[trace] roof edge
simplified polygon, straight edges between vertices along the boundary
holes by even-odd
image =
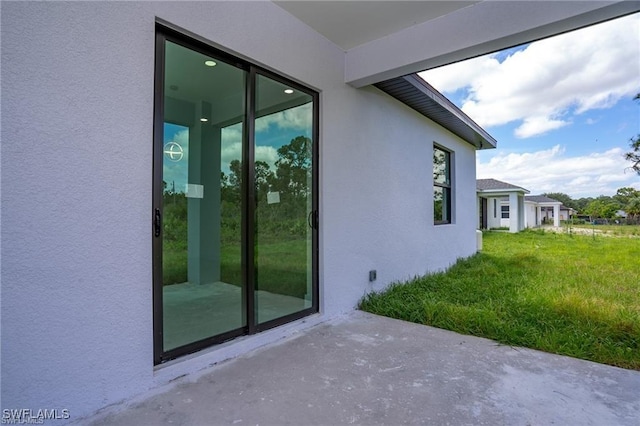
[[[402,77],[407,81],[414,85],[424,93],[432,98],[465,125],[468,127],[481,138],[480,146],[478,146],[470,141],[467,141],[475,145],[480,149],[492,149],[497,147],[497,141],[492,136],[446,97],[416,73]],[[486,144],[491,146],[482,146]]]
[[[479,193],[486,194],[505,194],[513,192],[520,192],[525,194],[529,194],[531,192],[530,191],[524,188],[518,187],[520,188],[511,188],[493,189],[489,189],[485,190],[481,189],[476,189],[476,193],[481,194]]]
[[[472,145],[478,149],[491,149],[496,148],[497,142],[493,137],[443,95],[415,73],[374,84],[378,88],[436,123]],[[434,111],[434,106],[438,111]]]

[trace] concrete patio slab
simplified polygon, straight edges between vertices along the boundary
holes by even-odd
[[[93,425],[335,425],[344,424],[389,425],[414,424],[443,425],[639,425],[640,421],[640,372],[623,369],[527,349],[499,345],[492,341],[359,312],[312,328],[298,335],[214,367],[198,376],[195,382],[174,383],[163,392],[134,405],[115,407],[110,414],[94,418]]]

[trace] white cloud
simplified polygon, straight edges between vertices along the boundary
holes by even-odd
[[[419,73],[420,76],[442,93],[451,93],[457,90],[468,86],[480,75],[494,73],[499,69],[500,65],[499,61],[492,55],[487,55],[459,62]]]
[[[568,121],[552,119],[549,117],[539,116],[537,117],[529,117],[525,118],[523,124],[514,130],[517,138],[526,138],[560,128],[570,124]]]
[[[221,131],[221,167],[223,171],[228,172],[230,164],[232,160],[242,160],[242,124],[241,123],[224,128]]]
[[[229,165],[233,159],[242,160],[242,124],[236,124],[222,129],[222,142],[221,159],[222,169],[226,174],[229,170]],[[270,165],[271,170],[275,170],[275,162],[279,159],[276,147],[260,145],[255,148],[255,157],[256,161],[263,161]]]
[[[255,131],[259,132],[268,130],[270,126],[274,124],[281,130],[309,130],[312,126],[312,103],[308,103],[303,105],[258,118],[255,122]]]
[[[615,148],[602,152],[593,153],[586,155],[571,157],[565,156],[565,151],[559,144],[550,149],[527,153],[515,154],[497,154],[487,162],[477,161],[477,178],[493,178],[520,186],[530,190],[533,195],[549,192],[562,192],[568,194],[574,198],[603,195],[614,195],[618,188],[628,186],[640,189],[640,180],[637,175],[628,170],[629,164],[623,157],[624,149],[620,148]]]
[[[256,161],[263,161],[270,165],[271,170],[275,170],[275,162],[279,159],[276,148],[269,146],[257,146],[255,150],[255,157]]]
[[[522,138],[538,135],[571,123],[571,118],[561,119],[568,114],[580,114],[590,110],[608,108],[623,98],[630,98],[640,90],[638,78],[640,74],[640,44],[637,39],[640,28],[640,15],[636,14],[583,29],[532,43],[526,49],[518,51],[500,63],[493,54],[421,73],[422,77],[440,91],[450,93],[463,88],[468,88],[468,95],[462,105],[462,110],[482,126],[489,127],[514,122],[523,122],[516,131],[516,136]]]
[[[298,130],[302,132],[310,132],[312,127],[312,104],[308,103],[303,105],[258,118],[255,122],[255,132],[268,132],[271,126],[275,126],[279,130]],[[222,169],[225,173],[229,173],[229,165],[233,159],[242,160],[242,124],[239,123],[222,129],[222,148],[221,157]],[[264,145],[260,145],[255,147],[255,161],[265,161],[270,167],[275,172],[275,163],[278,159],[277,148],[272,146]]]

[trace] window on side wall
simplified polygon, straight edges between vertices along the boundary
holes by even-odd
[[[451,202],[452,198],[451,163],[452,153],[438,146],[434,145],[433,154],[433,184],[434,224],[446,224],[452,222]]]

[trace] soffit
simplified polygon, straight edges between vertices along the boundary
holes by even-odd
[[[478,149],[490,149],[496,147],[496,140],[444,96],[417,75],[399,77],[375,84],[378,88],[407,105],[474,146]]]
[[[346,51],[359,45],[381,38],[410,27],[451,13],[479,2],[480,1],[452,1],[447,1],[275,1],[276,4]]]

